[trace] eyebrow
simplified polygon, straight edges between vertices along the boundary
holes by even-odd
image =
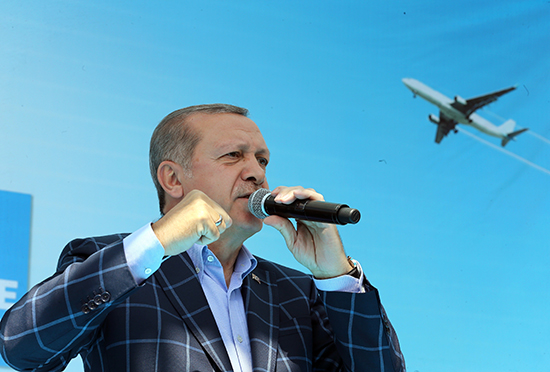
[[[219,152],[221,152],[230,151],[236,149],[246,152],[249,151],[250,147],[248,144],[242,143],[222,143],[216,146],[216,148],[222,151]],[[256,154],[260,154],[270,156],[270,152],[268,148],[260,148],[254,153]]]
[[[260,154],[270,156],[270,152],[269,149],[265,148],[266,149],[260,149],[260,150],[256,152],[256,154]]]

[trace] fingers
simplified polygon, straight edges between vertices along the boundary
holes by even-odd
[[[196,240],[197,243],[207,245],[218,240],[223,233],[231,226],[232,220],[228,213],[220,206],[202,192],[197,192],[197,195],[190,193],[190,196],[195,198],[191,204],[193,206],[187,212],[195,214],[195,219],[191,222],[197,227]]]
[[[304,200],[306,199],[320,201],[324,201],[323,195],[319,193],[312,188],[304,188],[300,186],[289,187],[285,186],[280,186],[276,188],[270,193],[274,196],[274,201],[279,203],[286,204],[290,204],[297,200]],[[316,222],[304,220],[300,220],[300,223],[302,223],[313,228],[322,228],[327,224],[320,222]]]
[[[276,216],[270,216],[264,219],[264,224],[265,224],[274,228],[282,235],[284,239],[286,244],[289,248],[293,246],[296,239],[296,231],[292,223],[287,219],[282,217]]]
[[[288,187],[284,186],[280,186],[271,191],[271,193],[275,198],[275,202],[279,202],[285,204],[289,204],[293,202],[297,199],[308,199],[320,201],[324,201],[324,197],[313,189],[311,188],[304,188],[300,186]]]
[[[225,230],[231,226],[232,220],[228,213],[220,206],[205,194],[197,190],[193,190],[186,195],[182,200],[159,220],[152,225],[154,231],[165,250],[166,255],[175,255],[183,252],[190,248],[193,244],[197,243],[206,245],[218,240]]]
[[[289,219],[273,215],[264,219],[264,223],[274,228],[280,232],[290,250],[299,263],[308,268],[316,278],[329,278],[338,276],[350,270],[343,246],[337,229],[335,225],[298,219],[295,226]],[[275,188],[272,192],[275,202],[289,204],[298,199],[309,199],[319,201],[324,201],[324,196],[312,189],[307,189],[300,186],[288,187],[282,186]]]
[[[201,237],[196,241],[201,244],[207,245],[218,240],[225,230],[231,226],[232,221],[229,215],[220,207],[217,204],[213,206],[210,205],[206,206],[207,212],[209,217],[198,221],[200,229],[197,235]],[[215,217],[215,213],[217,213],[217,217]]]
[[[320,201],[324,201],[324,197],[313,189],[299,186],[290,187],[284,186],[280,186],[271,191],[271,193],[275,202],[286,204],[290,204],[298,199],[307,199]],[[295,227],[288,219],[277,216],[271,216],[264,219],[264,223],[269,226],[273,227],[281,233],[287,244],[290,247],[294,245],[297,237],[297,231]],[[307,221],[300,221],[299,223],[314,229],[326,226],[323,223]]]

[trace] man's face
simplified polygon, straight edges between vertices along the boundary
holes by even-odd
[[[219,114],[212,114],[196,113],[187,118],[188,124],[199,133],[201,139],[195,149],[191,165],[191,177],[182,181],[185,194],[194,189],[202,191],[226,210],[233,220],[232,231],[247,237],[261,230],[263,223],[248,211],[248,198],[252,192],[260,188],[268,188],[266,177],[266,167],[269,160],[269,151],[261,133],[253,121],[241,115],[225,113]]]

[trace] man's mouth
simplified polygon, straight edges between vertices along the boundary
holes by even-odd
[[[238,198],[240,198],[248,200],[252,194],[256,191],[258,190],[252,190],[248,192],[246,192],[238,196]]]

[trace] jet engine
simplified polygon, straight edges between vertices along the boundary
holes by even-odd
[[[465,106],[467,103],[467,101],[463,98],[457,95],[457,96],[454,97],[455,102],[456,102],[461,105]]]
[[[437,125],[439,125],[440,122],[439,117],[435,116],[437,115],[432,114],[431,113],[428,117],[431,122]]]

